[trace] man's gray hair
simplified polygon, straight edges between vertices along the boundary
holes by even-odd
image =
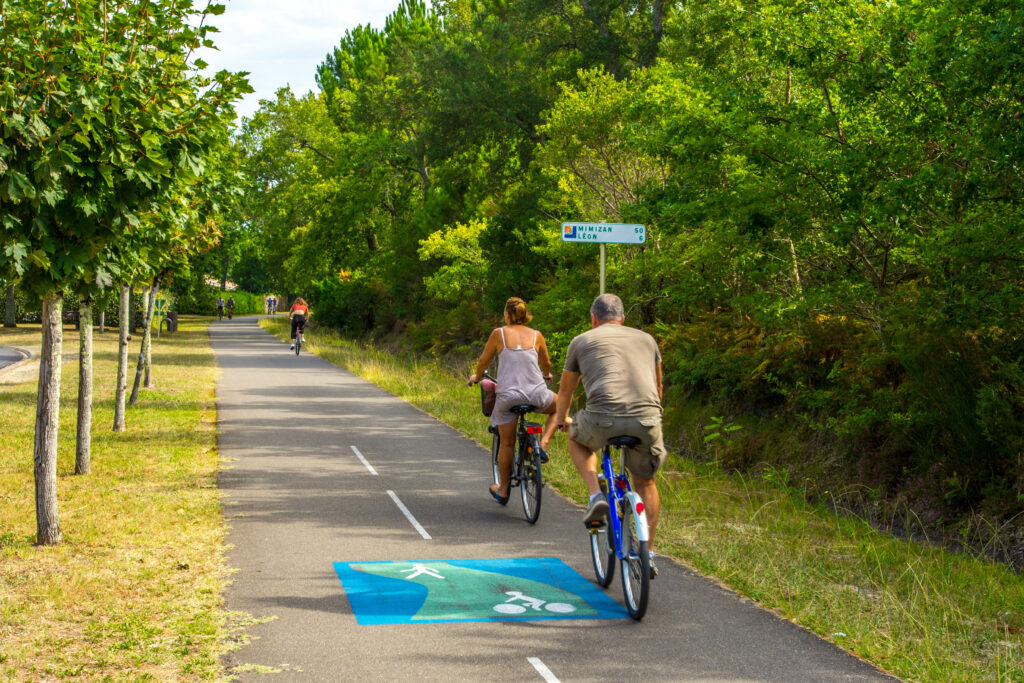
[[[598,322],[603,322],[611,320],[621,320],[624,316],[624,306],[622,301],[617,295],[606,293],[597,297],[593,302],[590,309],[591,314],[595,317]]]

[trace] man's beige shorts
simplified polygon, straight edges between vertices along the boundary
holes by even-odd
[[[570,435],[573,440],[582,444],[594,452],[600,453],[609,439],[616,436],[629,435],[640,439],[640,444],[635,448],[628,449],[626,459],[627,467],[634,477],[651,479],[664,462],[667,454],[663,442],[661,419],[659,415],[639,417],[622,417],[597,413],[590,413],[584,408],[576,413],[570,426]]]

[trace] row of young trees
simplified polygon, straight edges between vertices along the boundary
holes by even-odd
[[[984,505],[997,517],[1024,510],[1024,281],[1024,194],[1024,9],[1012,0],[811,3],[803,0],[667,1],[655,0],[448,0],[431,3],[403,0],[381,30],[363,26],[347,33],[317,71],[321,92],[298,97],[284,90],[243,126],[239,141],[250,184],[245,194],[253,270],[262,269],[281,291],[305,294],[325,320],[356,334],[402,331],[421,348],[459,348],[483,338],[509,294],[529,298],[557,356],[583,325],[597,281],[593,251],[558,241],[561,220],[620,220],[648,225],[646,245],[612,250],[608,287],[626,299],[630,322],[651,329],[662,343],[673,404],[708,403],[713,413],[750,424],[721,454],[731,466],[809,461],[823,478],[854,480],[915,502],[922,516],[934,519]],[[771,418],[802,435],[783,451],[753,423]]]
[[[18,289],[43,302],[43,318],[34,451],[38,543],[51,544],[61,540],[56,491],[56,454],[60,392],[63,295],[73,291],[82,303],[77,472],[88,472],[91,393],[91,300],[120,290],[120,354],[114,430],[124,430],[127,387],[128,300],[132,283],[144,283],[150,297],[138,370],[146,368],[154,298],[163,280],[194,253],[209,247],[218,237],[217,219],[236,184],[230,160],[230,127],[234,119],[232,102],[249,89],[243,74],[220,72],[208,78],[194,51],[212,45],[208,17],[223,13],[224,5],[210,4],[196,10],[190,0],[169,3],[126,0],[0,0],[0,70],[0,246],[4,254],[0,279],[16,282]],[[131,398],[137,398],[140,371]]]

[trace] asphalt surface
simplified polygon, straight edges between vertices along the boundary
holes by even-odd
[[[223,373],[217,390],[220,453],[227,460],[220,477],[229,527],[229,564],[237,569],[226,595],[226,609],[248,613],[261,622],[246,628],[252,640],[225,657],[225,665],[243,681],[437,680],[589,681],[618,680],[709,681],[861,681],[894,680],[837,647],[664,558],[659,559],[660,576],[652,582],[651,604],[642,623],[625,618],[359,625],[333,562],[557,557],[592,582],[593,572],[581,509],[546,489],[538,525],[526,524],[517,496],[503,509],[488,497],[489,453],[445,425],[390,394],[311,355],[295,356],[286,345],[260,329],[252,317],[212,322],[209,333]],[[391,496],[393,492],[430,538],[423,538]],[[622,605],[618,575],[604,593]],[[478,400],[469,388],[453,387],[453,395]]]
[[[31,354],[21,349],[10,347],[0,347],[0,369],[4,368],[31,357]]]

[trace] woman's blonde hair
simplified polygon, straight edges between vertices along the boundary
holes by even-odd
[[[506,301],[505,310],[511,324],[527,324],[532,318],[532,314],[530,313],[524,300],[518,297],[511,297]]]
[[[294,304],[303,305],[307,305],[305,301],[302,297],[297,297],[294,302]]]

